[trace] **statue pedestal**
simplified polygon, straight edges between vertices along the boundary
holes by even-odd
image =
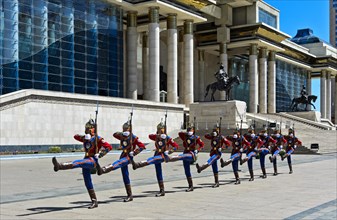
[[[242,121],[242,128],[244,129],[248,128],[246,117],[246,111],[247,107],[245,102],[241,101],[231,100],[233,101],[226,101],[204,102],[199,102],[190,104],[190,122],[193,122],[193,118],[196,117],[197,125],[199,130],[204,129],[212,129],[215,124],[220,122],[220,117],[222,117],[222,125],[221,123],[222,128],[234,129],[241,126],[241,119]]]
[[[316,111],[304,111],[302,112],[287,112],[287,114],[288,114],[302,118],[317,122],[321,122],[321,113]]]

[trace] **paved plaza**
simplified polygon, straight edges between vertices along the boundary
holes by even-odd
[[[1,200],[0,219],[145,219],[336,219],[337,206],[336,179],[336,153],[320,155],[293,155],[293,174],[288,174],[287,162],[278,160],[279,176],[272,176],[272,164],[266,159],[268,177],[265,179],[259,178],[260,172],[258,160],[254,160],[255,174],[255,181],[249,182],[249,174],[246,163],[240,167],[241,185],[234,185],[234,176],[230,165],[224,168],[220,168],[219,178],[221,184],[219,188],[211,188],[214,181],[211,167],[198,174],[194,165],[191,166],[195,188],[194,192],[185,192],[187,183],[181,161],[163,164],[163,170],[166,193],[165,197],[155,197],[158,187],[154,167],[152,165],[134,171],[129,165],[134,201],[124,204],[123,199],[126,194],[122,180],[121,171],[117,170],[101,176],[93,175],[93,181],[99,203],[98,208],[90,210],[86,208],[90,203],[89,196],[86,191],[80,169],[61,171],[54,173],[51,161],[52,155],[38,155],[34,158],[1,158]],[[64,162],[82,158],[83,154],[58,155],[59,162]],[[101,159],[101,165],[105,165],[118,159],[120,155],[111,153]],[[136,162],[152,156],[152,151],[143,152],[135,158]],[[208,160],[208,153],[200,153],[197,161],[201,164]],[[228,158],[230,154],[224,154],[223,158]]]

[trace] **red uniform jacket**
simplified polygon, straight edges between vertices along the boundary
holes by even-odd
[[[190,136],[185,132],[179,132],[178,134],[181,139],[183,140],[183,144],[184,148],[185,148],[183,153],[190,153],[190,152],[195,150],[196,148],[196,144],[200,145],[199,146],[198,151],[202,150],[204,146],[204,141],[203,143],[199,136],[192,135]]]
[[[155,155],[163,154],[166,151],[176,151],[179,147],[177,143],[173,141],[172,137],[166,136],[166,139],[163,140],[161,139],[159,134],[150,134],[148,138],[154,141],[155,141],[155,145],[156,149]]]
[[[134,155],[136,155],[142,151],[144,148],[145,150],[145,145],[141,142],[139,141],[138,137],[133,134],[131,134],[127,137],[124,137],[122,132],[117,132],[112,135],[119,140],[120,140],[120,147],[119,149],[123,150],[122,154],[121,154],[120,158],[127,157],[128,157],[130,152],[133,151],[134,151]]]
[[[302,143],[298,138],[294,136],[292,137],[288,135],[283,137],[286,139],[286,140],[288,144],[287,143],[286,151],[288,151],[292,149],[293,147],[294,149],[294,145],[302,145]]]
[[[228,136],[225,138],[231,142],[232,149],[233,148],[231,153],[232,155],[237,153],[241,153],[243,151],[239,150],[244,147],[242,146],[250,146],[250,143],[243,137],[245,136],[239,136],[238,138],[234,139],[232,135],[230,136]]]
[[[232,143],[226,139],[223,135],[213,136],[211,134],[207,134],[206,133],[205,138],[211,140],[211,145],[210,156],[213,156],[215,154],[219,154],[219,148],[225,149],[223,148],[225,147],[227,148]]]
[[[98,135],[97,146],[96,145],[96,140],[95,136],[93,137],[89,140],[88,141],[83,138],[86,136],[77,134],[74,137],[74,139],[83,143],[83,145],[85,152],[86,152],[85,157],[92,157],[97,153],[100,151],[104,150],[105,152],[105,154],[111,150],[112,148],[112,146],[107,142],[105,142],[103,138],[99,136]],[[101,150],[102,146],[104,149]]]

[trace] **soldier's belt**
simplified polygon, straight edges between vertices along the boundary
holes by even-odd
[[[159,149],[158,148],[158,152],[161,152],[163,150]]]
[[[125,149],[122,151],[125,153],[127,153],[127,150]]]
[[[189,146],[187,149],[186,147],[186,150],[190,150]]]
[[[216,146],[215,148],[214,146],[213,150],[217,150]]]

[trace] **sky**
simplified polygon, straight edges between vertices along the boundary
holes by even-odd
[[[279,10],[280,10],[280,30],[285,33],[293,37],[296,35],[298,29],[309,28],[313,30],[313,34],[318,37],[327,42],[329,42],[329,0],[264,0],[265,2]],[[320,79],[312,79],[312,94],[320,96]],[[319,112],[320,106],[320,101],[319,97],[314,104]]]

